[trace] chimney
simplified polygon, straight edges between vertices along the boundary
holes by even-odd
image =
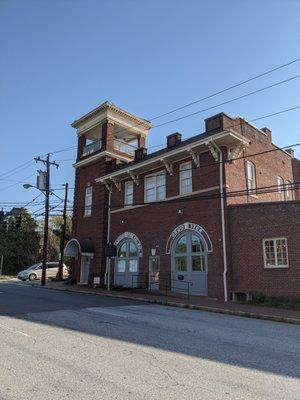
[[[266,127],[262,128],[261,127],[261,131],[263,131],[268,137],[271,142],[272,142],[272,134],[271,130]]]
[[[177,146],[181,141],[182,135],[180,133],[176,132],[167,136],[167,148],[171,148]]]
[[[137,161],[139,161],[143,159],[147,156],[147,149],[142,147],[135,150],[135,156],[134,160]]]
[[[290,154],[293,159],[294,157],[294,150],[291,148],[287,149],[285,151]]]

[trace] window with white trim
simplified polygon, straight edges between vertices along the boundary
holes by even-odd
[[[285,200],[284,185],[284,179],[282,177],[278,176],[277,179],[277,185],[279,197],[280,200],[283,201]]]
[[[187,162],[180,165],[179,170],[180,168],[180,194],[192,193],[192,164],[191,162]]]
[[[86,187],[85,192],[85,201],[84,212],[84,216],[91,216],[92,208],[92,186],[88,186],[90,187]]]
[[[255,166],[251,161],[247,161],[247,187],[248,193],[253,194],[255,194],[256,186],[256,173]]]
[[[149,175],[145,177],[145,189],[144,196],[145,202],[153,202],[165,199],[166,197],[166,176],[165,171],[160,171],[155,174]]]
[[[133,189],[134,191],[133,181],[127,181],[125,182],[124,197],[124,204],[126,206],[124,207],[133,205]]]
[[[264,260],[265,268],[284,268],[288,267],[288,259],[287,238],[274,238],[270,239],[263,239]]]
[[[285,194],[286,200],[293,200],[293,186],[291,182],[292,181],[286,181],[285,186]]]

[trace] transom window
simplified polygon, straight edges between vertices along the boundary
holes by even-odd
[[[192,192],[192,163],[190,162],[186,162],[188,163],[181,164],[180,167],[180,194],[184,194]]]
[[[250,194],[251,194],[255,193],[256,185],[256,175],[255,166],[251,161],[247,161],[247,189]]]
[[[187,232],[179,238],[175,246],[174,254],[175,262],[175,272],[201,272],[205,271],[205,251],[202,240],[198,235],[191,232]]]
[[[145,177],[145,202],[153,202],[165,199],[166,197],[166,176],[165,171],[160,171],[160,172]]]
[[[271,239],[264,239],[263,242],[265,268],[283,268],[288,267],[288,259],[287,238],[273,238]]]
[[[133,181],[127,181],[126,183],[125,181],[125,186],[124,201],[124,205],[127,206],[133,205]]]
[[[85,201],[84,212],[84,216],[91,216],[92,208],[92,186],[88,186],[90,187],[86,187],[85,192]]]

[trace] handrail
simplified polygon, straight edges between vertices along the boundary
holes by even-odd
[[[184,280],[181,281],[177,279],[172,278],[169,274],[165,276],[160,276],[158,281],[155,281],[163,292],[166,297],[168,296],[168,290],[170,293],[171,289],[172,289],[182,294],[186,294],[189,302],[190,298],[191,290],[189,289],[193,286],[193,282]],[[150,290],[148,283],[152,283],[152,278],[156,277],[155,275],[143,274],[131,274],[131,288],[143,289]],[[186,285],[185,288],[181,286],[175,286],[173,282],[179,282]],[[141,278],[145,278],[144,282],[142,282]],[[134,282],[134,278],[137,280]],[[140,287],[144,285],[144,287]]]

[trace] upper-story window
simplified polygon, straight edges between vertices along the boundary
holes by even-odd
[[[283,201],[285,200],[284,189],[285,191],[284,184],[284,179],[282,177],[278,176],[277,179],[277,185],[279,197],[280,200]]]
[[[264,260],[265,268],[284,268],[288,267],[288,259],[287,238],[273,238],[271,239],[264,239],[263,242]]]
[[[124,199],[124,204],[125,206],[129,206],[133,205],[133,190],[134,186],[133,181],[127,181],[126,183],[125,181]]]
[[[187,162],[180,165],[180,194],[184,194],[192,192],[192,164],[191,162]]]
[[[145,195],[144,193],[145,202],[153,202],[165,199],[166,197],[166,176],[165,171],[161,171],[154,174],[146,176],[145,179]]]
[[[247,189],[250,194],[253,193],[251,194],[255,193],[256,187],[256,175],[255,166],[251,161],[247,161]]]
[[[293,186],[291,182],[290,181],[286,181],[285,188],[286,201],[287,200],[293,200]]]
[[[93,190],[92,186],[88,186],[90,187],[86,187],[85,192],[85,199],[84,212],[84,216],[91,216],[92,208],[92,190]]]

